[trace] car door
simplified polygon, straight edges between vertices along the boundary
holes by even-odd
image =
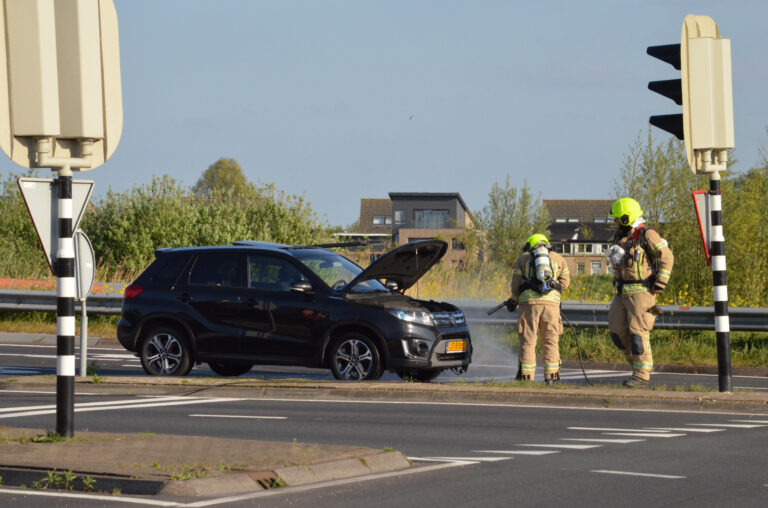
[[[199,254],[193,263],[184,284],[179,285],[175,291],[176,297],[187,305],[190,320],[199,354],[203,356],[227,356],[240,354],[243,330],[239,321],[239,297],[243,287],[244,270],[242,253],[234,251],[211,251]]]
[[[246,256],[246,275],[247,286],[244,290],[241,305],[241,323],[245,331],[243,341],[245,354],[252,357],[282,363],[294,363],[295,359],[300,363],[312,356],[319,327],[316,319],[308,318],[312,298],[302,294],[297,294],[290,291],[290,284],[297,281],[308,281],[307,277],[299,267],[287,259],[262,253],[253,253]]]

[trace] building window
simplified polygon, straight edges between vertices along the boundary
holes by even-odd
[[[561,243],[552,243],[552,251],[559,253],[565,253],[565,244]]]
[[[608,219],[605,217],[595,217],[594,220],[595,223],[598,223],[603,224],[608,223]]]
[[[577,274],[583,274],[585,270],[585,264],[583,263],[577,263]]]
[[[563,217],[557,217],[555,220],[556,223],[565,223],[567,222],[567,218]]]
[[[576,253],[579,254],[592,253],[593,249],[593,244],[589,243],[585,244],[583,243],[574,244],[576,245]]]
[[[414,227],[418,229],[435,229],[450,228],[450,217],[449,210],[414,210]]]
[[[453,250],[466,250],[466,248],[461,239],[454,237],[451,240]]]
[[[569,217],[568,219],[568,223],[576,223],[580,222],[579,218],[577,217]]]
[[[602,263],[599,261],[592,261],[591,264],[591,274],[596,275],[598,275],[602,273]]]
[[[405,211],[403,210],[398,210],[394,211],[394,222],[396,225],[400,225],[405,224]]]
[[[391,224],[391,220],[387,217],[383,216],[374,216],[373,219],[373,224],[376,225],[380,225]],[[387,219],[389,219],[389,222],[387,222]]]

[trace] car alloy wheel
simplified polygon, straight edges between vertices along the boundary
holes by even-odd
[[[331,368],[334,375],[337,379],[353,381],[372,380],[380,379],[381,373],[380,355],[376,346],[369,338],[361,335],[353,334],[344,336],[335,341],[332,349]]]
[[[143,341],[140,354],[142,366],[149,375],[184,376],[188,374],[192,367],[191,356],[189,348],[184,340],[178,332],[172,328],[158,327],[151,330]]]

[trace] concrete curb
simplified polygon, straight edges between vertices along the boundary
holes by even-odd
[[[289,486],[295,486],[361,476],[410,468],[412,465],[402,453],[393,451],[366,455],[361,457],[308,465],[304,466],[296,466],[276,469],[275,474]]]

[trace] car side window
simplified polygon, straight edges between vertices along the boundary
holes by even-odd
[[[249,255],[247,263],[248,269],[248,287],[252,289],[256,289],[280,291],[288,291],[292,283],[299,281],[304,281],[308,280],[297,268],[287,261],[281,259],[268,256],[258,255]]]
[[[223,287],[242,287],[241,276],[241,257],[239,253],[235,252],[221,253],[222,252],[214,253],[203,253],[199,255],[192,268],[189,279],[189,283],[194,285],[218,286]]]
[[[177,255],[175,256],[170,256],[158,269],[156,273],[153,277],[153,280],[156,286],[162,288],[170,288],[177,280],[181,272],[189,260],[190,255]]]

